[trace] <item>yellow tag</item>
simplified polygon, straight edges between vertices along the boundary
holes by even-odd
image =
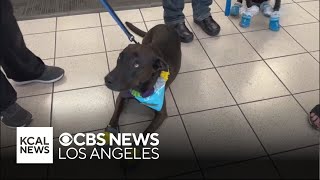
[[[136,148],[131,148],[133,149],[129,149],[129,152],[132,154],[128,155],[131,157],[132,155],[132,159],[134,157],[140,157],[141,155],[141,154],[140,150]]]
[[[110,136],[110,132],[104,132],[105,135],[102,137],[106,140],[106,144],[109,144]]]
[[[168,80],[170,73],[169,71],[161,71],[160,77],[162,77],[166,82]]]

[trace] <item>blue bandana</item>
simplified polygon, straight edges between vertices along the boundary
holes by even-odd
[[[154,90],[152,94],[146,97],[140,95],[140,93],[134,90],[130,90],[131,95],[141,103],[157,111],[161,111],[163,105],[165,93],[165,88],[166,82],[170,73],[167,71],[162,71],[155,84],[153,88]]]

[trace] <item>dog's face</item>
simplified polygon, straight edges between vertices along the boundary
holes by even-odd
[[[153,74],[163,68],[164,65],[162,60],[158,57],[156,55],[150,46],[143,45],[137,44],[130,44],[120,53],[118,58],[116,67],[105,77],[105,82],[107,87],[112,90],[117,91],[123,91],[131,89],[136,87],[152,78]]]

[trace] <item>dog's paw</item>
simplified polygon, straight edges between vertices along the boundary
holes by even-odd
[[[242,8],[242,4],[238,2],[236,2],[231,8],[231,12],[229,13],[233,16],[238,16],[240,13],[240,9]]]
[[[251,6],[249,9],[248,7],[244,13],[245,15],[253,17],[254,16],[258,14],[259,12],[259,7],[255,5]]]
[[[244,28],[248,28],[249,27],[251,23],[251,18],[253,18],[249,15],[243,14],[241,18],[240,25],[240,26]]]
[[[264,15],[264,16],[269,17],[270,17],[273,11],[273,9],[271,5],[270,5],[268,1],[264,1],[266,2],[261,3],[260,8],[262,12]]]
[[[273,31],[278,31],[280,30],[280,26],[279,22],[280,18],[280,14],[279,11],[275,11],[271,14],[269,24],[269,29]]]
[[[278,11],[273,11],[270,16],[272,18],[280,18],[280,12]]]
[[[246,7],[244,7],[242,6],[239,10],[239,14],[242,15],[246,12]]]

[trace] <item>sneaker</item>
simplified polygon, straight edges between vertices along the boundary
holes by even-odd
[[[8,108],[2,112],[0,112],[0,118],[2,122],[3,123],[7,126],[12,128],[28,126],[31,122],[32,121],[32,117],[31,113],[22,108],[21,106],[16,103],[15,103],[11,105]]]
[[[33,83],[53,83],[60,80],[64,75],[64,70],[62,68],[51,66],[46,66],[44,71],[43,73],[39,78],[31,80],[25,81],[15,81],[15,84],[19,85],[23,85]]]

